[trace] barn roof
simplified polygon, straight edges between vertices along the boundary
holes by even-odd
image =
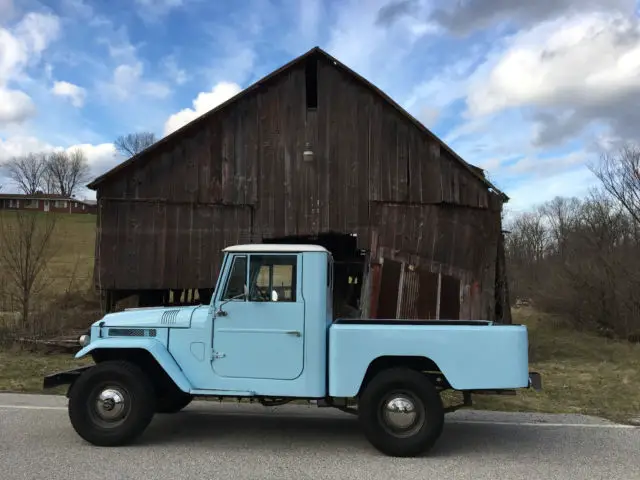
[[[492,189],[506,201],[508,197],[490,182],[483,174],[483,170],[468,163],[463,159],[439,138],[414,117],[381,90],[363,77],[318,47],[315,47],[262,78],[223,103],[203,114],[179,129],[164,137],[137,154],[131,157],[95,179],[86,186],[91,189],[97,190],[98,186],[117,174],[125,170],[133,163],[143,157],[148,155],[158,148],[183,134],[186,130],[204,122],[214,114],[255,91],[264,83],[271,80],[314,55],[323,57],[336,67],[342,70],[381,97],[412,123],[433,140],[437,141],[449,154],[474,176],[483,182],[488,188]]]

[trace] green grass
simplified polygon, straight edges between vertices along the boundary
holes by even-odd
[[[96,229],[96,215],[81,214],[39,213],[32,213],[43,218],[50,215],[55,215],[57,220],[55,232],[52,237],[52,246],[55,253],[48,264],[46,275],[47,285],[47,292],[51,294],[61,293],[68,290],[86,289],[90,284],[93,275],[94,249]],[[0,221],[11,221],[12,212],[0,211]],[[0,278],[7,275],[0,271]]]
[[[0,351],[0,392],[43,393],[42,386],[43,377],[48,374],[85,365],[92,363],[91,359],[74,359],[72,355],[50,354],[52,355],[30,353],[15,349]],[[67,390],[62,387],[44,392],[62,394]]]
[[[474,396],[474,408],[488,410],[563,413],[579,413],[599,416],[623,422],[640,415],[640,383],[637,376],[640,371],[640,345],[607,340],[588,333],[575,332],[566,327],[560,319],[538,313],[530,309],[514,311],[514,321],[526,324],[530,332],[531,354],[530,368],[541,373],[543,378],[543,391],[519,390],[516,396]],[[90,361],[77,361],[70,355],[54,355],[32,354],[18,351],[0,352],[0,391],[41,392],[42,378],[47,373],[83,365]]]
[[[474,407],[480,409],[558,413],[578,413],[599,416],[623,422],[640,415],[640,345],[608,340],[586,332],[576,332],[568,328],[562,319],[549,315],[541,314],[529,308],[514,311],[514,321],[528,326],[530,339],[530,370],[537,371],[542,375],[543,391],[519,390],[516,397],[474,396]]]

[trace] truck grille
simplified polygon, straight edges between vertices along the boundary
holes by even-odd
[[[122,337],[126,336],[143,337],[156,337],[156,329],[129,328],[110,328],[107,334],[111,337]]]

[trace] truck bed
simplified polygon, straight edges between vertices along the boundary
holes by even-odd
[[[348,397],[356,395],[369,367],[380,358],[397,357],[421,357],[432,361],[438,370],[442,372],[451,386],[457,390],[489,390],[523,388],[528,386],[528,341],[526,327],[521,325],[502,325],[487,321],[465,320],[460,321],[403,319],[393,320],[356,318],[352,319],[338,319],[329,327],[329,390],[331,396]]]
[[[432,320],[410,319],[375,319],[353,318],[338,318],[332,323],[337,324],[364,325],[374,324],[379,325],[427,325],[434,326],[439,325],[462,326],[487,326],[492,324],[492,321],[477,320]]]

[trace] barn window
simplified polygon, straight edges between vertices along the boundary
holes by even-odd
[[[306,99],[306,105],[307,109],[313,109],[317,108],[318,101],[317,68],[317,58],[310,58],[306,61],[305,68],[305,77]]]

